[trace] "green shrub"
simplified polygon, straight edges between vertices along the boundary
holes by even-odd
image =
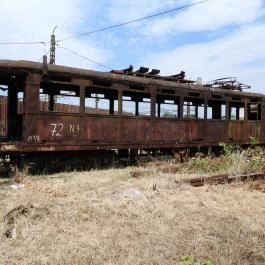
[[[210,260],[202,261],[197,261],[197,259],[195,257],[191,256],[183,256],[181,259],[182,265],[214,265],[214,262]]]
[[[258,141],[257,137],[254,137],[250,136],[250,142],[252,146],[254,146],[258,144]]]
[[[238,151],[242,151],[242,149],[239,145],[235,145],[222,142],[219,142],[219,145],[222,149],[222,153],[225,155],[230,155],[235,152]]]

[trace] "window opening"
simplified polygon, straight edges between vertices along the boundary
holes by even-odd
[[[248,120],[260,120],[261,118],[261,105],[257,103],[251,103],[249,104],[248,105]]]
[[[48,94],[44,93],[43,89],[41,87],[39,90],[39,97],[40,107],[40,111],[49,111],[49,104],[50,98]]]
[[[244,120],[245,118],[245,114],[244,107],[240,107],[239,110],[239,120]]]
[[[236,120],[237,118],[237,109],[235,107],[231,107],[230,118],[232,120]]]
[[[184,102],[183,113],[183,117],[186,118],[191,119],[195,119],[196,117],[196,109],[192,102],[186,101]]]
[[[178,116],[178,105],[165,103],[161,103],[163,104],[160,104],[160,117],[167,118],[177,118]]]
[[[225,105],[225,101],[217,100],[209,100],[208,103],[207,110],[207,114],[208,114],[208,108],[211,108],[211,118],[207,116],[207,119],[225,119],[226,118]]]
[[[146,101],[142,101],[144,102],[139,102],[139,115],[144,116],[150,116],[151,114],[151,103]]]
[[[168,95],[164,95],[158,94],[156,98],[156,117],[171,118],[178,118],[179,116],[179,98],[175,96]]]
[[[104,96],[105,95],[99,94],[100,95],[95,94],[94,96],[89,98],[85,98],[85,111],[86,113],[103,114],[109,114],[109,107],[110,103],[109,99],[105,99]]]
[[[133,116],[138,114],[135,113],[137,112],[136,109],[136,104],[138,104],[134,101],[132,101],[132,97],[130,96],[123,96],[122,98],[123,102],[122,100],[122,105],[123,115]]]
[[[123,115],[136,116],[150,116],[151,114],[151,101],[150,94],[132,91],[123,91],[122,103],[122,107]]]
[[[224,120],[226,119],[226,106],[227,105],[223,104],[221,106],[221,119]]]
[[[40,111],[49,111],[69,113],[79,113],[80,111],[80,98],[79,87],[75,86],[68,87],[56,86],[51,86],[48,84],[41,84],[41,89],[40,87],[39,91]]]
[[[24,88],[25,84],[24,79],[26,77],[22,77],[8,74],[2,77],[1,75],[0,82],[0,137],[6,138],[7,141],[16,141],[21,139],[22,133],[22,115],[24,112],[23,99],[24,101]]]
[[[229,119],[234,120],[244,120],[244,103],[242,102],[230,102],[229,107]]]
[[[191,98],[187,97],[189,98],[184,98],[183,111],[183,118],[190,119],[197,119],[203,117],[204,117],[204,112],[203,108],[204,104],[204,99],[198,98]]]
[[[59,95],[55,95],[54,98],[54,111],[57,112],[61,112],[78,113],[80,110],[80,97],[75,94],[78,94],[74,91],[69,91],[61,90]]]
[[[7,92],[8,86],[6,85],[1,85],[0,83],[0,137],[8,136],[7,135]]]
[[[207,106],[207,119],[213,119],[213,108],[211,106]]]
[[[197,118],[200,119],[204,119],[204,104],[203,104],[199,106],[198,107],[198,114]]]
[[[86,87],[85,92],[85,113],[94,114],[113,115],[117,115],[118,113],[118,91],[110,88],[103,88],[95,87],[91,86],[93,87]]]

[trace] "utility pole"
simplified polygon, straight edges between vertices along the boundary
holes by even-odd
[[[57,26],[53,29],[50,42],[50,60],[49,64],[53,64],[54,66],[55,62],[55,56],[56,42],[54,32],[57,27]]]

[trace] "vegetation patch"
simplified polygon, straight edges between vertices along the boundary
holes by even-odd
[[[32,264],[114,264],[118,264],[213,265],[231,265],[235,264],[246,265],[252,264],[261,265],[265,263],[265,214],[264,209],[265,201],[263,181],[243,184],[235,182],[231,185],[205,185],[195,189],[183,181],[188,178],[201,176],[201,172],[235,172],[262,169],[263,149],[255,147],[247,150],[236,150],[230,155],[224,154],[219,158],[209,156],[192,159],[185,164],[177,164],[173,161],[164,162],[160,161],[147,164],[143,166],[118,169],[83,171],[40,176],[25,176],[19,189],[13,189],[9,182],[3,182],[0,191],[0,216],[1,246],[0,250],[1,264],[27,265]],[[221,162],[225,162],[228,168],[222,168]]]
[[[225,144],[221,144],[222,148],[222,155],[216,157],[212,155],[200,157],[191,158],[187,165],[183,169],[184,172],[193,173],[197,173],[210,174],[215,173],[236,175],[249,173],[264,169],[265,157],[265,150],[261,147],[250,147],[246,149],[243,149],[238,146],[232,146]]]

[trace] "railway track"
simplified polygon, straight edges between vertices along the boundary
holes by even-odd
[[[204,184],[213,185],[224,184],[236,182],[241,181],[243,182],[250,181],[262,180],[265,179],[265,170],[261,171],[260,171],[252,173],[239,175],[232,175],[232,176],[228,174],[220,174],[209,176],[210,177],[203,176],[196,178],[192,178],[185,181],[185,182],[194,187],[200,187],[206,185]],[[175,181],[175,183],[180,183],[180,181]]]

